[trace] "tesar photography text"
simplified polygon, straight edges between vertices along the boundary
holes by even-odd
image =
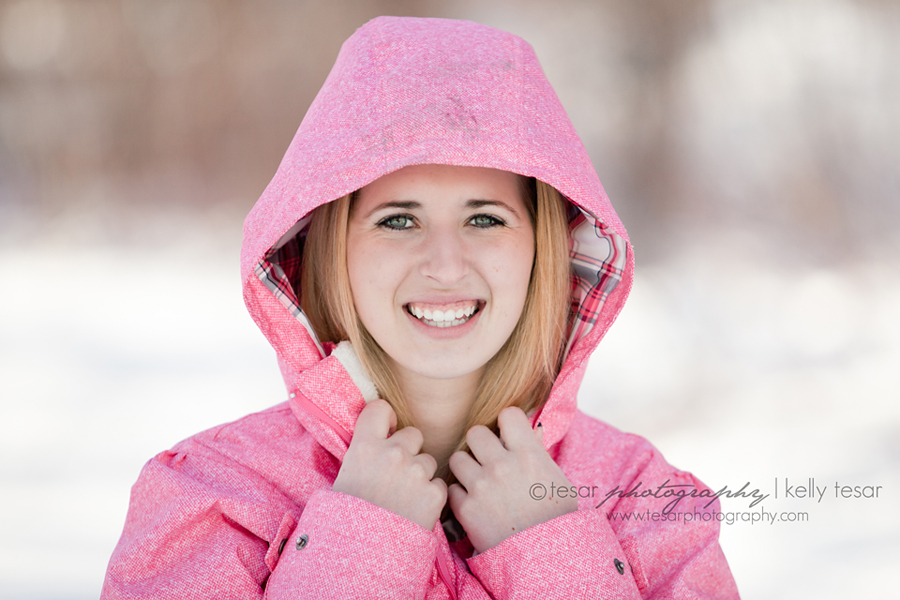
[[[595,509],[606,509],[605,515],[609,520],[696,523],[716,521],[725,524],[744,523],[755,524],[759,523],[772,524],[779,522],[809,522],[810,512],[789,510],[777,511],[768,510],[761,503],[766,500],[777,501],[810,500],[817,504],[829,500],[875,500],[884,496],[884,486],[833,481],[822,482],[813,477],[802,478],[774,477],[772,488],[766,489],[747,482],[740,486],[723,486],[717,490],[694,483],[674,483],[670,478],[660,483],[648,484],[640,480],[625,487],[615,486],[611,489],[604,489],[598,485],[560,485],[554,482],[538,482],[531,485],[528,492],[532,500],[539,501],[573,498],[591,501]],[[747,510],[721,510],[721,499],[747,502]],[[635,509],[638,499],[643,500],[641,511]],[[687,499],[699,499],[699,502],[681,504]],[[713,506],[719,500],[719,505]]]

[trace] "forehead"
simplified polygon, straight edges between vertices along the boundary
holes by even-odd
[[[468,167],[445,165],[416,165],[406,167],[382,177],[362,188],[356,195],[356,204],[369,206],[375,203],[390,201],[415,201],[427,206],[431,202],[466,202],[473,199],[486,200],[500,200],[515,203],[517,207],[523,205],[524,178],[516,174],[501,170],[478,167]]]

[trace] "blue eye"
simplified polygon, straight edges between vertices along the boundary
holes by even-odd
[[[408,215],[392,215],[378,222],[377,225],[391,230],[398,230],[413,228],[413,219]]]
[[[498,218],[491,215],[481,214],[471,217],[469,222],[473,225],[480,228],[491,228],[497,226],[505,225],[505,222]]]

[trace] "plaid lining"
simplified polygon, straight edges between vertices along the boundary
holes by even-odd
[[[284,235],[255,267],[254,272],[257,277],[306,329],[322,357],[326,356],[322,346],[308,319],[300,308],[300,273],[302,262],[302,253],[311,216],[308,215],[302,219]]]
[[[570,254],[573,270],[572,309],[570,313],[569,335],[564,357],[568,354],[573,345],[589,333],[595,324],[608,297],[622,279],[626,262],[626,242],[592,214],[570,202],[569,229],[571,243]],[[300,272],[303,248],[310,216],[303,218],[284,235],[256,266],[255,273],[260,280],[306,329],[324,358],[325,353],[310,323],[300,308]]]
[[[626,261],[626,242],[592,214],[569,202],[575,210],[570,211],[569,230],[571,243],[570,254],[573,270],[573,282],[572,309],[570,313],[571,323],[564,358],[569,352],[574,343],[586,336],[596,323],[606,300],[623,278]]]

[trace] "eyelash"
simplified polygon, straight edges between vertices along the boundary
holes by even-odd
[[[383,219],[377,223],[378,227],[386,228],[386,229],[394,231],[399,231],[412,228],[410,227],[400,227],[389,224],[393,221],[403,219],[409,222],[413,220],[412,215],[400,214],[397,215],[391,215]]]
[[[400,231],[413,228],[410,226],[399,226],[391,225],[392,221],[403,219],[409,222],[414,221],[414,216],[406,214],[400,214],[396,215],[391,215],[383,219],[375,225],[393,231]],[[476,214],[469,218],[468,222],[470,223],[474,220],[479,219],[490,219],[489,224],[477,225],[472,224],[477,228],[482,229],[489,229],[494,227],[506,225],[506,222],[496,216],[487,214]]]

